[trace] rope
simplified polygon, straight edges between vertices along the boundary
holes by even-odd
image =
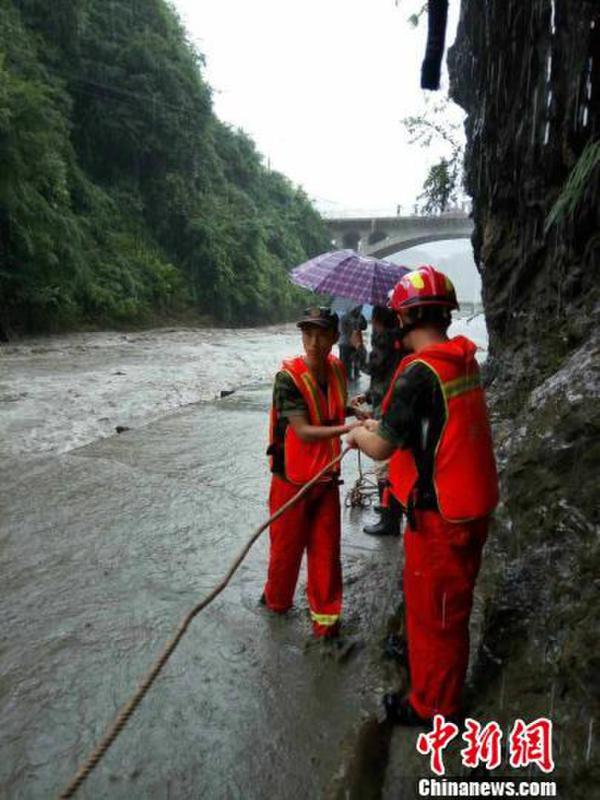
[[[378,490],[377,479],[373,480],[374,470],[364,472],[362,468],[361,451],[357,449],[359,477],[345,497],[345,507],[352,508],[364,508],[371,505],[374,497],[378,496]]]
[[[102,739],[60,795],[60,800],[72,797],[99,762],[120,733],[154,682],[179,643],[195,616],[208,605],[224,590],[253,545],[265,529],[303,496],[325,473],[342,460],[351,448],[346,446],[339,455],[325,466],[317,475],[302,487],[296,495],[288,501],[253,533],[235,560],[224,578],[207,596],[191,609],[180,624],[175,634],[167,644],[133,696],[120,711]]]

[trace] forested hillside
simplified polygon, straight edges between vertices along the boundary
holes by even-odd
[[[288,283],[287,269],[329,245],[323,223],[303,193],[279,173],[268,171],[248,136],[221,123],[212,111],[210,88],[202,77],[202,58],[188,42],[175,12],[162,0],[0,0],[0,332],[43,330],[82,324],[144,320],[188,308],[225,323],[269,322],[288,317],[303,303],[303,294]]]

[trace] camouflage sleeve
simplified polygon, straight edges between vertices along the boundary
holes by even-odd
[[[308,416],[308,409],[304,400],[293,380],[287,373],[281,371],[276,374],[273,392],[273,405],[281,416],[287,416],[295,414],[304,414]]]
[[[415,364],[402,374],[395,383],[389,408],[383,415],[379,428],[377,432],[379,436],[399,448],[405,448],[414,444],[421,432],[421,421],[423,414],[429,410],[431,403],[430,399],[435,391],[437,382],[430,369],[420,364]]]

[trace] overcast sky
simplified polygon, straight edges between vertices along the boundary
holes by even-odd
[[[220,119],[246,130],[270,165],[304,187],[321,211],[331,215],[338,212],[395,213],[397,203],[408,213],[420,191],[428,166],[440,156],[440,149],[421,150],[417,145],[409,145],[401,121],[404,116],[421,113],[426,103],[438,100],[442,93],[425,93],[419,88],[420,68],[425,46],[426,19],[415,30],[406,19],[422,2],[414,0],[364,0],[173,0],[192,41],[206,57],[205,75],[214,90],[214,108]],[[454,40],[459,3],[452,3],[447,42]],[[462,112],[457,108],[454,119],[462,119]]]

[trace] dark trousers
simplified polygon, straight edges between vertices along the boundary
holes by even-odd
[[[352,345],[338,344],[339,349],[340,359],[342,362],[346,371],[348,378],[351,379],[352,375],[353,357],[355,349]]]

